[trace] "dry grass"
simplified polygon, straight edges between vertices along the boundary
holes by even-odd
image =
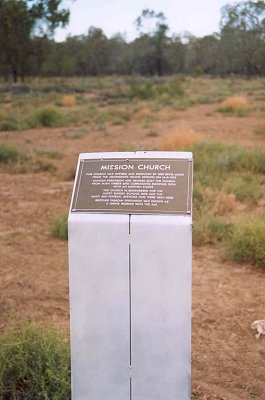
[[[65,107],[71,107],[76,105],[76,97],[72,95],[64,95],[61,99],[61,105]]]
[[[214,215],[222,216],[229,212],[232,212],[236,210],[237,204],[236,199],[234,194],[225,192],[223,189],[219,190],[214,190],[210,188],[206,188],[203,193],[205,200],[208,204]]]
[[[238,110],[247,109],[248,105],[248,101],[245,97],[241,96],[232,96],[234,97],[229,97],[222,102],[219,109],[229,111],[234,111]]]
[[[136,113],[136,119],[144,119],[150,116],[151,114],[150,109],[147,107],[145,107],[141,109]]]
[[[180,127],[177,131],[173,132],[165,137],[160,141],[159,149],[163,151],[188,150],[186,149],[188,149],[193,145],[202,141],[202,135],[196,132],[189,128],[181,129]]]

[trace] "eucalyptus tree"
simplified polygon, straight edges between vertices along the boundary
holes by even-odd
[[[220,25],[221,31],[221,44],[222,56],[224,61],[223,68],[223,72],[244,73],[249,77],[261,72],[265,59],[265,49],[264,45],[265,35],[265,2],[261,0],[256,1],[242,1],[231,5],[227,5],[222,8]]]
[[[63,0],[0,0],[0,52],[1,56],[0,60],[8,76],[9,70],[12,74],[14,82],[20,77],[24,79],[25,75],[30,74],[30,68],[29,59],[32,49],[32,38],[36,36],[47,36],[51,37],[57,27],[67,25],[69,18],[69,11],[63,7]]]
[[[136,20],[135,23],[137,28],[140,33],[140,38],[145,45],[149,42],[149,48],[148,52],[149,56],[149,63],[153,64],[154,68],[154,73],[160,76],[164,73],[166,61],[165,56],[165,51],[168,45],[168,38],[166,34],[169,29],[168,25],[166,23],[166,18],[162,12],[156,13],[154,10],[144,9],[141,14]]]

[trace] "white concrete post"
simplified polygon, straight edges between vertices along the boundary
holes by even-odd
[[[86,153],[80,155],[69,216],[69,248],[72,370],[72,399],[77,400],[190,400],[191,372],[191,294],[192,230],[191,196],[192,190],[192,154],[175,152],[138,152],[134,153]]]

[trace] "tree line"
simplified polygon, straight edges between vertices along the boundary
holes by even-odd
[[[58,43],[52,38],[56,27],[67,25],[69,18],[69,11],[62,0],[0,0],[0,75],[7,80],[11,78],[15,81],[19,78],[23,79],[28,76],[96,76],[116,74],[126,74],[155,75],[159,76],[178,73],[199,75],[205,74],[225,76],[230,74],[252,76],[265,74],[265,1],[242,1],[225,6],[221,9],[220,26],[220,32],[199,38],[187,33],[183,35],[170,35],[165,15],[148,9],[144,10],[135,22],[138,32],[138,37],[128,43],[120,33],[108,38],[101,28],[90,27],[87,34],[75,36],[69,36],[64,42]],[[146,29],[147,25],[152,27],[151,31]]]

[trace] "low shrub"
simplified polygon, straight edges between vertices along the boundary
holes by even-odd
[[[137,98],[143,100],[155,99],[160,98],[162,101],[164,96],[166,96],[166,99],[173,97],[183,96],[185,93],[183,85],[183,79],[179,76],[175,76],[167,81],[163,79],[162,80],[152,81],[149,79],[139,78],[135,77],[129,78],[128,82],[129,88],[127,94],[129,98]]]
[[[0,143],[0,165],[5,171],[13,173],[25,173],[31,168],[32,164],[32,160],[30,156],[26,154],[23,150],[11,144],[5,143]]]
[[[57,169],[55,165],[50,162],[49,162],[42,160],[37,160],[35,163],[34,168],[33,168],[35,172],[46,172],[55,173]]]
[[[25,153],[20,149],[13,145],[5,143],[1,143],[3,144],[0,144],[0,164],[6,164],[15,163],[22,159],[25,160],[27,157]]]
[[[227,192],[235,195],[236,200],[241,201],[245,201],[255,203],[262,197],[262,193],[261,184],[259,180],[251,175],[245,175],[241,177],[235,177],[229,180],[227,184]]]
[[[241,96],[234,96],[226,99],[222,102],[218,110],[221,112],[234,114],[238,116],[244,116],[248,110],[248,102],[246,98]]]
[[[51,399],[56,400],[67,400],[71,398],[70,379],[70,365],[69,342],[67,338],[60,332],[54,328],[36,328],[29,324],[25,324],[18,328],[9,330],[0,335],[0,399],[6,400],[10,399],[23,400],[30,400],[32,399],[45,400]]]
[[[51,231],[54,237],[56,237],[62,240],[67,240],[68,238],[68,223],[67,219],[68,219],[67,215],[60,215],[62,216],[57,216],[53,219],[51,229]]]
[[[73,95],[64,95],[61,99],[60,103],[62,107],[63,106],[66,107],[71,107],[76,105],[76,97]]]
[[[195,214],[195,219],[193,235],[193,243],[196,245],[213,244],[222,241],[229,236],[232,230],[232,224],[222,220],[219,218],[215,217],[212,213],[208,212],[201,212],[197,219]]]
[[[36,111],[30,115],[25,118],[24,122],[25,128],[46,127],[54,127],[58,126],[62,123],[63,119],[63,115],[57,110],[53,108],[43,108]]]
[[[240,221],[235,224],[230,237],[227,241],[227,256],[232,260],[240,262],[245,262],[250,263],[259,267],[265,268],[265,215],[256,217],[246,221]]]
[[[213,189],[209,187],[203,187],[195,181],[194,190],[194,207],[201,212],[204,212],[204,210],[211,210],[214,216],[222,216],[226,214],[234,211],[237,205],[237,203],[234,194],[228,193],[222,188],[217,188]]]
[[[187,128],[183,129],[179,129],[161,139],[159,148],[163,151],[167,151],[184,150],[188,148],[190,148],[196,143],[200,142],[202,139],[201,135],[199,133],[195,132],[191,129]]]
[[[257,173],[265,173],[265,150],[247,150],[238,146],[221,144],[216,142],[201,142],[195,144],[192,148],[196,160],[195,165],[195,170],[204,175],[206,181],[214,175],[221,174],[227,174],[227,172],[236,171],[240,172],[249,171]]]
[[[0,131],[15,131],[19,129],[19,124],[17,120],[14,116],[7,116],[7,117],[0,121]]]
[[[203,70],[201,66],[200,65],[196,65],[193,69],[192,72],[192,76],[196,78],[201,77],[202,73],[203,75]]]
[[[63,158],[63,154],[59,151],[53,148],[48,147],[46,148],[45,148],[37,150],[37,154],[53,159],[59,159]]]

